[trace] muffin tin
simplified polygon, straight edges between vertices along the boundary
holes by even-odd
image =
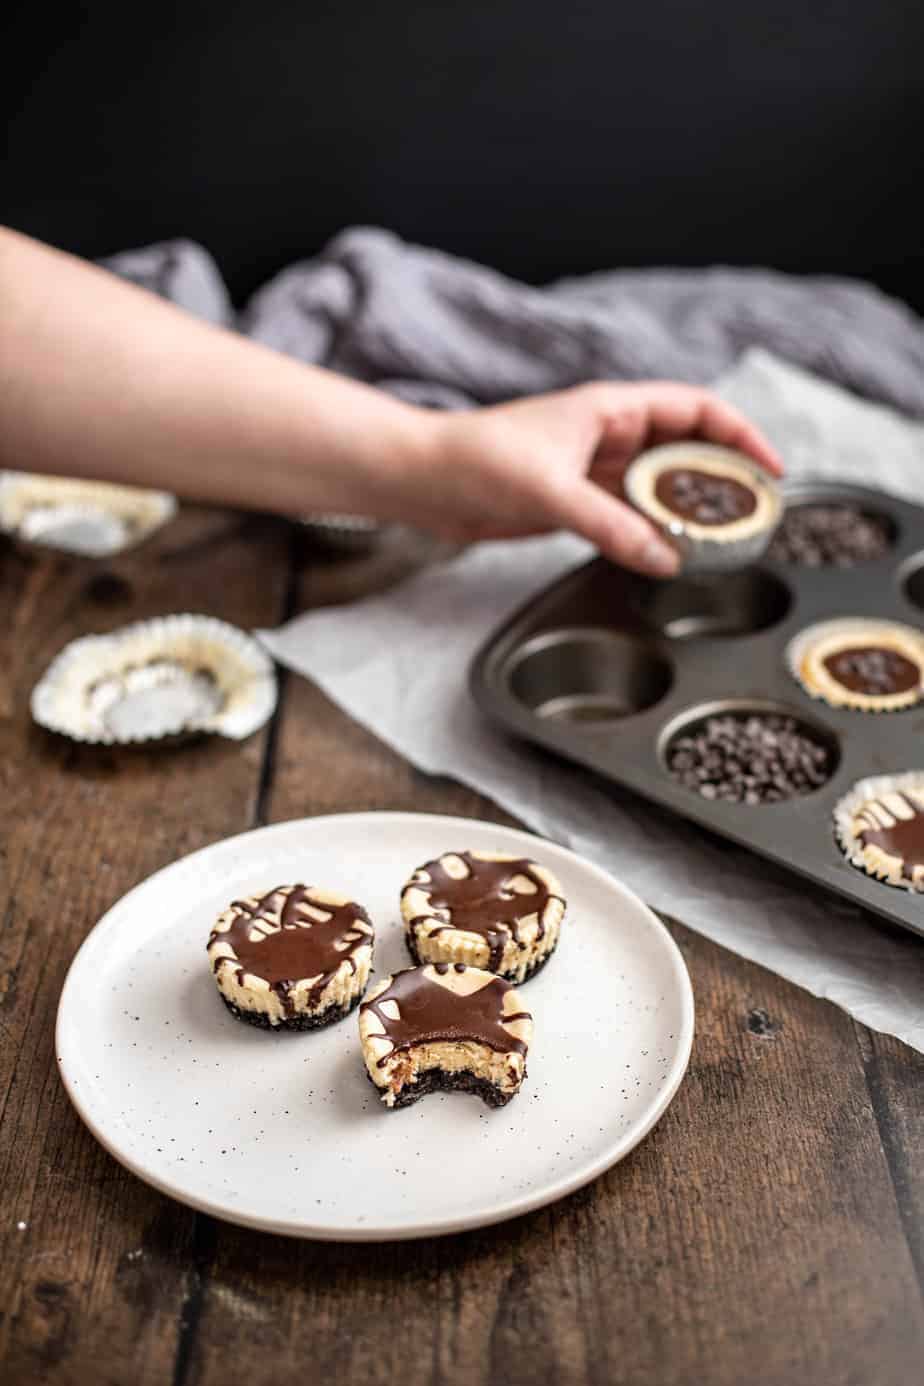
[[[564,577],[520,609],[480,650],[471,668],[471,691],[484,714],[505,728],[646,797],[924,936],[924,898],[872,880],[847,862],[834,839],[832,812],[836,803],[862,777],[924,768],[924,701],[908,711],[876,714],[834,709],[808,696],[788,673],[783,652],[792,636],[815,621],[838,616],[880,617],[924,627],[924,509],[872,490],[827,482],[806,482],[785,487],[786,505],[846,503],[886,518],[894,542],[886,557],[851,568],[811,568],[771,562],[713,579],[651,580],[623,571],[598,558]],[[695,730],[714,714],[753,712],[788,714],[832,752],[832,775],[820,789],[802,797],[756,806],[706,799],[677,782],[666,769],[666,750],[678,736]]]

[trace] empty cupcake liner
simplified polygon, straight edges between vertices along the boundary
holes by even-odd
[[[0,474],[0,530],[26,543],[36,544],[87,557],[108,557],[138,544],[173,517],[178,505],[171,494],[111,484],[8,471]]]
[[[30,707],[36,723],[80,742],[110,744],[146,742],[194,732],[216,733],[234,739],[246,738],[266,722],[276,706],[277,689],[273,663],[256,641],[227,623],[209,617],[184,614],[135,623],[109,635],[83,637],[64,647],[33,690]]]

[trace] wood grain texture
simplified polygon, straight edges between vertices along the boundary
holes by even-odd
[[[97,1146],[75,1115],[57,1078],[52,1039],[57,999],[71,958],[91,925],[126,889],[175,858],[253,822],[265,740],[256,736],[243,746],[213,738],[171,751],[75,747],[32,726],[27,708],[31,688],[59,647],[80,634],[111,629],[137,618],[177,610],[201,610],[247,627],[279,618],[287,576],[287,543],[280,526],[206,511],[187,511],[151,543],[106,565],[2,549],[0,595],[2,599],[0,752],[3,777],[3,922],[0,957],[0,1381],[11,1382],[159,1383],[171,1378],[182,1308],[193,1274],[193,1216],[129,1176]]]
[[[410,549],[338,564],[292,548],[286,528],[207,512],[186,512],[155,544],[106,567],[0,552],[3,911],[0,951],[0,1382],[208,1386],[234,1378],[255,1386],[287,1379],[453,1386],[707,1382],[712,1386],[903,1386],[918,1378],[924,1347],[923,1246],[924,1059],[671,921],[690,970],[698,1003],[697,1033],[689,1075],[659,1126],[627,1160],[561,1204],[498,1227],[433,1241],[369,1247],[300,1243],[223,1225],[166,1200],[121,1170],[84,1130],[57,1083],[52,1042],[55,1006],[68,961],[89,926],[127,888],[176,856],[254,823],[325,812],[381,808],[442,812],[512,821],[476,794],[446,780],[422,776],[342,714],[308,681],[287,677],[275,727],[241,747],[210,740],[175,752],[80,752],[31,728],[26,708],[29,689],[49,658],[71,636],[191,605],[247,626],[275,622],[295,590],[299,605],[339,600],[375,588],[416,561]]]
[[[914,1053],[893,1037],[872,1032],[858,1025],[857,1036],[866,1071],[867,1083],[894,1185],[896,1198],[921,1290],[924,1296],[924,1056]]]

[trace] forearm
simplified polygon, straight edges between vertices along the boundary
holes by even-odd
[[[296,362],[233,333],[204,324],[157,298],[85,263],[0,228],[0,467],[127,482],[170,490],[184,497],[296,515],[318,509],[351,511],[407,522],[460,542],[543,533],[564,526],[585,536],[613,561],[660,577],[677,571],[677,555],[646,519],[617,497],[622,475],[634,455],[657,442],[696,437],[745,452],[775,474],[781,462],[766,439],[742,415],[705,390],[663,381],[623,385],[599,382],[493,408],[453,413],[416,409],[371,388]]]
[[[431,444],[429,416],[376,390],[299,363],[237,335],[206,324],[106,272],[0,228],[0,466],[152,486],[195,499],[296,514],[313,509],[346,509],[395,518],[410,471],[424,465]]]

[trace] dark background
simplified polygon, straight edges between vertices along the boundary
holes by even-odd
[[[700,0],[572,0],[496,0],[492,4],[399,0],[242,4],[194,0],[177,11],[122,2],[85,7],[7,6],[2,24],[5,54],[0,106],[9,137],[0,180],[0,220],[90,257],[180,234],[199,240],[214,253],[238,300],[286,262],[312,253],[347,223],[379,224],[533,280],[619,265],[770,264],[786,270],[860,275],[924,308],[920,223],[910,209],[921,178],[923,7],[918,0]]]

